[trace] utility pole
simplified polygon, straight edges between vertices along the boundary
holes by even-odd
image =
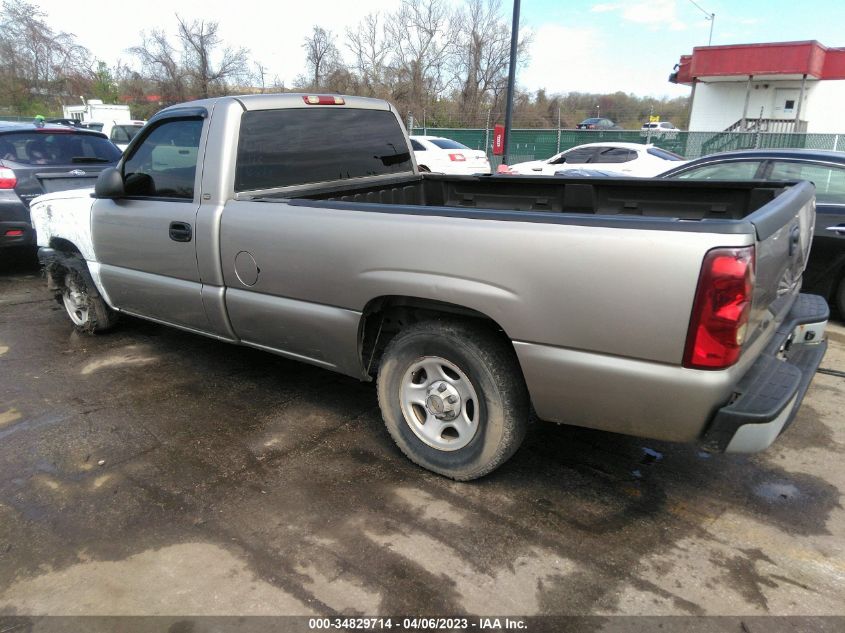
[[[653,113],[653,103],[650,107],[649,118],[647,125],[647,144],[650,144],[651,134],[652,129],[651,126],[652,119]]]
[[[484,143],[485,153],[489,154],[490,149],[489,148],[489,132],[490,124],[491,110],[488,109],[486,118],[485,129],[485,139]]]
[[[505,121],[505,130],[503,148],[503,164],[507,165],[509,161],[510,136],[512,124],[514,93],[519,29],[520,0],[514,0],[511,40],[509,70],[508,79],[506,112]]]
[[[557,148],[556,153],[560,153],[561,137],[561,108],[559,104],[558,108],[557,131]]]

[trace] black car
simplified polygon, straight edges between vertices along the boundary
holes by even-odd
[[[0,122],[0,248],[35,245],[35,232],[30,222],[29,205],[31,200],[41,194],[64,190],[93,187],[100,172],[106,168],[116,166],[122,152],[101,133],[63,125],[40,123]]]
[[[593,118],[589,118],[576,125],[576,129],[601,130],[618,130],[622,128],[614,123],[612,120],[605,118],[599,118],[595,117]]]
[[[803,277],[803,289],[824,296],[831,306],[838,309],[841,318],[845,318],[845,152],[792,149],[764,149],[726,152],[700,158],[663,173],[660,178],[708,180],[811,180],[816,186],[816,224],[809,260]]]

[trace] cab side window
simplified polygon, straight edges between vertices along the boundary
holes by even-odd
[[[126,196],[155,197],[188,200],[193,200],[199,146],[203,122],[201,118],[166,120],[151,130],[124,164],[124,175]]]

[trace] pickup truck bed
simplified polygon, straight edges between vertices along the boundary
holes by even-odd
[[[686,182],[682,181],[656,182],[643,179],[628,179],[552,178],[539,176],[450,176],[439,174],[424,174],[416,176],[397,177],[388,182],[367,186],[358,184],[342,183],[297,193],[243,194],[236,199],[271,200],[307,200],[389,205],[404,213],[414,213],[413,206],[422,207],[417,213],[433,213],[432,207],[507,211],[528,211],[546,214],[541,217],[546,222],[555,220],[548,213],[665,218],[673,220],[739,220],[747,217],[785,191],[784,187],[761,181],[729,182]],[[346,208],[364,210],[360,205]]]

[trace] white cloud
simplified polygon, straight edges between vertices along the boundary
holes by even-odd
[[[651,30],[659,30],[664,27],[674,31],[686,30],[687,26],[678,16],[676,0],[651,0],[647,1],[620,3],[605,3],[594,5],[590,11],[604,13],[618,11],[623,19],[638,24],[644,25]]]
[[[631,62],[616,60],[608,53],[607,38],[595,29],[583,29],[548,24],[536,28],[529,65],[517,75],[518,85],[532,91],[544,87],[548,93],[586,92],[605,93],[618,91],[629,92],[639,95],[669,96],[680,96],[689,94],[689,88],[668,83],[669,67],[643,67]]]
[[[625,4],[609,3],[602,3],[594,5],[591,9],[592,12],[600,13],[614,11],[619,9],[624,8]]]

